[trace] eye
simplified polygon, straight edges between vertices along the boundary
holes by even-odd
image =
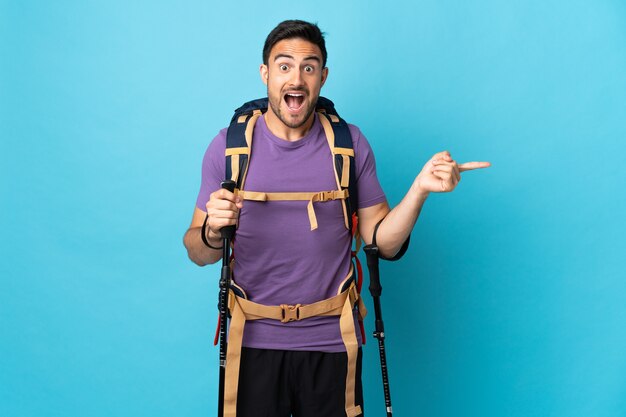
[[[289,67],[287,66],[289,65],[284,64],[280,64],[279,67],[280,70],[283,71],[287,71]]]
[[[313,73],[314,71],[314,67],[309,65],[307,65],[306,67],[305,65],[304,71],[308,73]]]

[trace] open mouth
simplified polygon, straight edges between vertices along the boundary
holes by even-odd
[[[295,112],[299,111],[303,106],[305,98],[304,93],[296,92],[291,92],[293,93],[288,93],[284,95],[284,99],[286,103],[289,110]]]

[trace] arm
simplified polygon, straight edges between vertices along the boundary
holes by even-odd
[[[221,259],[222,249],[210,249],[204,243],[201,236],[203,225],[208,212],[209,216],[205,230],[207,240],[212,247],[220,248],[223,243],[219,230],[224,225],[235,224],[239,211],[233,194],[221,190],[220,186],[225,170],[225,154],[227,129],[222,129],[211,142],[204,155],[202,162],[202,169],[201,184],[190,226],[186,231],[183,238],[183,243],[191,260],[198,265],[202,266],[214,263]]]
[[[398,205],[391,210],[386,202],[382,203],[363,209],[359,209],[359,231],[366,244],[370,244],[372,241],[374,228],[379,221],[384,219],[379,228],[377,234],[377,245],[382,256],[386,258],[391,258],[399,251],[403,244],[409,236],[415,224],[428,195],[415,190],[411,187],[409,191]]]
[[[383,203],[359,210],[359,231],[366,244],[371,243],[375,225],[384,218],[377,232],[377,245],[382,255],[389,258],[396,254],[410,234],[418,218],[422,208],[430,192],[452,192],[461,178],[460,173],[464,171],[487,167],[491,164],[487,162],[473,162],[462,164],[458,164],[453,160],[448,152],[444,151],[434,155],[416,178],[405,196],[399,204],[391,210],[387,204]]]
[[[210,199],[206,205],[207,211],[205,212],[196,207],[194,211],[191,223],[183,238],[183,243],[187,250],[189,258],[195,263],[200,266],[214,263],[221,259],[223,240],[220,234],[220,229],[225,226],[232,225],[236,225],[237,220],[242,204],[241,199],[225,189],[220,189],[210,195]],[[208,212],[209,216],[206,229],[206,237],[209,244],[217,249],[210,248],[203,243],[201,235],[203,223]]]

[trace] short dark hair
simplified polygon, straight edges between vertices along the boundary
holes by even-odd
[[[321,50],[323,61],[323,67],[326,67],[327,57],[327,53],[325,45],[324,34],[317,25],[301,20],[285,20],[277,25],[269,34],[266,39],[263,50],[263,63],[267,66],[270,53],[275,44],[284,39],[300,38],[310,42],[318,46]]]

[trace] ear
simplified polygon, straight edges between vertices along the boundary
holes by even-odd
[[[322,87],[326,81],[326,80],[328,76],[328,67],[326,67],[322,70],[321,79],[321,83],[320,87]]]
[[[268,76],[269,74],[267,65],[263,64],[261,64],[260,67],[260,75],[262,80],[265,85],[267,85],[268,81]]]

